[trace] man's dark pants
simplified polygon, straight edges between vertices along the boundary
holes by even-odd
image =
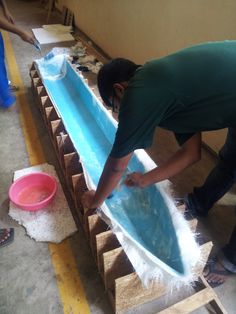
[[[204,184],[200,187],[194,188],[193,193],[189,194],[186,199],[186,209],[194,215],[197,216],[207,216],[208,211],[211,209],[215,202],[217,202],[223,195],[227,193],[232,186],[236,181],[236,128],[229,128],[226,141],[219,153],[219,159],[217,164],[213,170],[209,174]],[[235,226],[228,244],[222,249],[223,257],[226,261],[226,268],[232,272],[236,272],[236,226]]]

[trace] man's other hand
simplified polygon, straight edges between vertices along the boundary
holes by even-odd
[[[129,187],[137,187],[142,188],[146,185],[144,185],[143,174],[138,172],[133,172],[135,173],[128,174],[125,180],[124,181],[125,185]]]

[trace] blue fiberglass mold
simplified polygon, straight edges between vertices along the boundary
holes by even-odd
[[[95,187],[97,186],[103,167],[111,149],[115,136],[117,125],[115,121],[97,98],[96,98],[82,78],[78,75],[64,56],[56,56],[52,60],[46,61],[42,59],[36,61],[39,72],[51,100],[62,118],[65,127],[82,161],[83,166],[87,174]],[[163,192],[159,192],[157,184],[144,189],[130,189],[123,185],[120,188],[113,191],[113,196],[105,201],[105,205],[109,211],[109,215],[135,244],[151,257],[152,261],[158,261],[158,265],[165,268],[167,272],[174,276],[181,277],[185,275],[186,269],[182,259],[181,252],[177,238],[175,229]],[[126,172],[138,171],[143,172],[147,170],[139,155],[135,153],[130,161]]]

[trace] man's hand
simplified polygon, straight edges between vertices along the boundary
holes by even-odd
[[[82,195],[81,200],[84,210],[84,220],[86,224],[87,222],[88,216],[93,215],[96,209],[94,205],[93,207],[93,202],[95,194],[95,191],[93,190],[89,191],[87,191]]]
[[[143,174],[135,172],[127,176],[126,181],[125,179],[125,184],[130,187],[138,187],[143,188],[153,184],[170,178],[179,173],[189,166],[201,159],[201,133],[195,133],[192,137],[185,142],[170,158],[161,165]]]
[[[135,173],[128,174],[125,180],[124,181],[125,185],[129,187],[135,187],[144,188],[145,186],[144,182],[144,178],[143,174],[138,172],[133,172]]]
[[[25,41],[31,44],[34,44],[36,39],[35,38],[33,34],[29,32],[23,31],[21,31],[19,35],[23,41]]]
[[[6,4],[5,0],[1,0],[0,3],[1,6],[3,10],[3,13],[8,22],[12,24],[16,24],[14,22],[14,19],[8,8],[7,4]]]
[[[15,24],[14,19],[10,12],[9,13],[8,9],[4,11],[5,18],[7,19],[9,23],[14,24]]]

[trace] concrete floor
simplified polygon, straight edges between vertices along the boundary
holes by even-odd
[[[0,314],[59,314],[63,313],[63,301],[60,295],[58,285],[58,277],[55,273],[50,254],[48,243],[37,243],[28,237],[23,227],[19,225],[8,216],[8,191],[14,171],[30,166],[30,159],[27,151],[19,113],[22,108],[18,108],[12,111],[0,111],[0,133],[1,137],[0,152],[0,227],[15,227],[15,240],[11,245],[0,249]],[[70,247],[76,261],[80,278],[88,301],[91,314],[97,314],[101,313],[110,314],[112,310],[104,290],[103,284],[100,278],[83,231],[79,228],[79,231],[69,239]],[[29,67],[35,59],[40,57],[37,51],[28,44],[23,42],[16,36],[11,34],[10,36],[20,73],[24,83],[25,94],[33,119],[38,136],[35,140],[42,146],[46,161],[54,165],[60,177],[59,167],[52,146],[38,110],[31,90],[29,74]],[[234,207],[236,203],[235,193],[232,189],[214,208],[207,219],[199,221],[199,232],[204,234],[205,239],[213,241],[215,250],[222,246],[228,239],[230,233],[235,223]],[[197,164],[171,180],[173,196],[181,196],[190,191],[194,185],[200,185],[214,164],[216,158],[203,148],[202,160]],[[39,27],[46,23],[47,12],[40,1],[9,0],[8,3],[17,24],[27,29]],[[177,147],[173,136],[168,132],[158,130],[152,147],[149,151],[152,158],[159,164],[167,158]],[[216,293],[228,312],[232,314],[236,313],[236,287],[235,277],[229,279],[225,284],[215,289]],[[129,314],[134,313],[141,314],[155,314],[163,307],[163,303],[156,301],[126,312]],[[60,16],[57,11],[52,13],[50,23],[60,23]],[[50,50],[54,45],[43,46],[43,54]],[[171,303],[178,299],[178,295],[174,295],[169,298]],[[65,190],[68,201],[71,205],[70,197]],[[14,84],[14,77],[10,78]],[[64,313],[73,313],[69,311]]]

